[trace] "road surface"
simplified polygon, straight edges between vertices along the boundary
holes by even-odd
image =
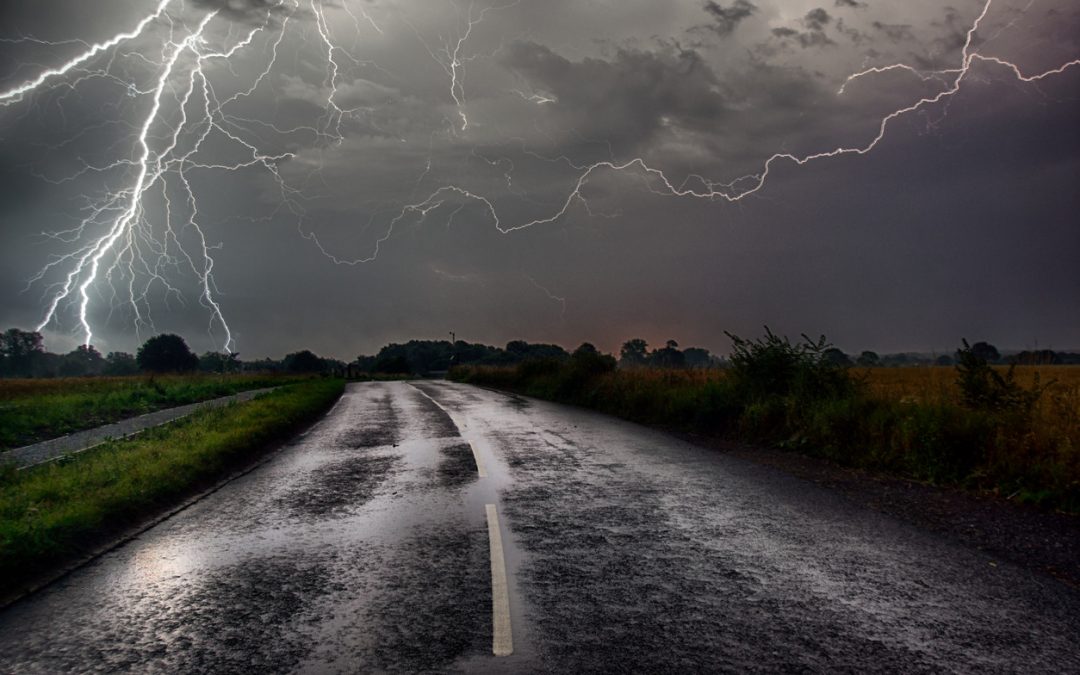
[[[598,414],[445,382],[353,384],[326,418],[260,467],[65,578],[0,613],[0,671],[19,674],[81,671],[178,672],[782,672],[1080,672],[1080,592],[868,511],[811,484]]]

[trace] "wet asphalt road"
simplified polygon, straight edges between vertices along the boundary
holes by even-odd
[[[0,613],[0,673],[126,672],[749,672],[1080,672],[1080,592],[862,509],[809,483],[593,413],[444,382],[354,384],[324,421],[260,467],[69,576]],[[508,585],[513,655],[493,656],[492,575],[486,507],[492,503],[499,514]],[[487,477],[479,478],[474,449]]]

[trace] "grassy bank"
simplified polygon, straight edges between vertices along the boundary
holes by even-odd
[[[124,529],[170,507],[254,459],[271,444],[288,438],[327,410],[343,391],[343,381],[320,379],[291,384],[252,401],[196,413],[184,419],[125,440],[109,443],[64,462],[55,462],[19,472],[7,468],[0,476],[0,597],[11,592],[33,576],[82,555]]]
[[[615,370],[597,361],[534,362],[507,368],[463,367],[451,372],[451,379],[501,388],[536,397],[584,406],[645,424],[789,449],[833,460],[844,465],[879,470],[932,483],[995,491],[1018,500],[1080,514],[1080,367],[1017,367],[1012,383],[1006,382],[1004,369],[995,370],[1006,384],[999,384],[988,367],[974,376],[984,379],[967,388],[1007,386],[1014,396],[968,397],[955,368],[845,369],[828,365],[811,350],[798,354],[798,347],[760,342],[729,370]]]
[[[66,434],[115,422],[130,417],[170,407],[178,406],[296,380],[280,376],[222,375],[172,375],[159,376],[35,379],[0,379],[0,451],[58,437]]]

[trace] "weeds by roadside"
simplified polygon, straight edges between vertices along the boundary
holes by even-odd
[[[178,376],[174,375],[104,378],[66,378],[47,380],[0,380],[0,451],[111,423],[126,418],[170,407],[184,405],[254,389],[298,381],[298,377],[234,375],[223,376],[203,375]]]
[[[345,384],[340,380],[321,379],[292,384],[253,400],[216,409],[200,411],[184,419],[125,440],[108,443],[66,461],[54,462],[17,472],[9,468],[0,473],[0,597],[41,571],[83,554],[117,532],[172,505],[251,460],[273,442],[283,440],[317,418],[339,397]]]
[[[451,372],[451,379],[503,388],[538,397],[589,407],[641,423],[764,444],[823,457],[845,465],[880,470],[915,479],[982,490],[994,490],[1014,499],[1080,513],[1080,384],[1072,388],[1045,384],[1025,369],[1026,387],[1015,369],[1001,371],[978,358],[966,343],[957,353],[958,367],[926,390],[890,388],[884,396],[874,382],[879,378],[904,377],[903,369],[844,368],[825,358],[829,346],[824,338],[793,343],[768,331],[760,340],[732,337],[731,369],[721,371],[633,369],[582,374],[565,362],[540,361],[507,368],[461,367]]]

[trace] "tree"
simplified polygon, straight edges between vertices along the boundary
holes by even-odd
[[[161,334],[147,340],[137,351],[136,360],[141,370],[156,373],[181,372],[192,372],[199,366],[199,359],[188,347],[182,337],[174,334]]]
[[[60,366],[60,375],[67,377],[79,377],[100,375],[105,369],[105,360],[97,350],[91,345],[81,345],[64,356]]]
[[[877,367],[881,365],[881,361],[880,357],[876,352],[870,351],[863,351],[856,360],[857,365],[864,367]]]
[[[1026,350],[1019,353],[1011,358],[1011,362],[1021,365],[1059,365],[1064,362],[1060,355],[1053,351],[1048,349],[1040,350]]]
[[[1001,357],[997,348],[990,344],[984,341],[980,341],[970,346],[970,350],[975,357],[983,360],[989,363],[994,363],[1000,361]]]
[[[836,366],[845,367],[850,367],[853,363],[850,357],[840,349],[835,347],[829,347],[822,352],[822,358],[825,362]]]
[[[33,376],[41,358],[44,354],[43,339],[40,333],[25,331],[12,328],[0,335],[0,374],[17,377],[29,377]]]
[[[668,340],[664,348],[653,351],[650,357],[650,364],[662,368],[680,368],[685,367],[685,357],[682,351],[678,349],[678,343],[674,340]]]
[[[691,347],[682,351],[686,366],[692,368],[707,368],[715,365],[714,358],[707,349]]]
[[[238,353],[234,352],[225,353],[219,352],[207,352],[199,357],[199,369],[201,372],[216,373],[224,373],[239,372],[241,365],[238,357]]]
[[[139,372],[139,366],[134,356],[125,352],[110,352],[105,358],[104,374],[111,376],[123,376],[134,375]]]
[[[571,369],[573,373],[573,377],[578,379],[596,374],[606,373],[615,370],[616,362],[613,356],[600,353],[595,346],[587,342],[582,344],[571,354]]]
[[[324,364],[322,359],[309,350],[303,350],[303,351],[292,353],[285,356],[283,363],[285,370],[292,373],[316,373],[324,371]]]
[[[388,374],[411,374],[412,370],[408,360],[404,355],[399,354],[390,356],[381,356],[376,359],[374,367],[374,372]]]
[[[627,341],[622,346],[620,353],[620,363],[625,367],[643,366],[648,362],[648,345],[646,341],[640,338],[636,338]]]

